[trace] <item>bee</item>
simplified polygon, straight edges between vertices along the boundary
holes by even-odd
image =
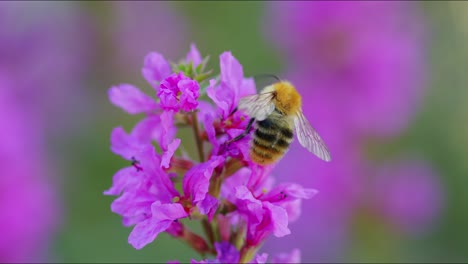
[[[287,81],[282,81],[278,79],[279,81],[271,85],[267,86],[258,94],[248,96],[241,98],[236,110],[240,110],[250,116],[251,118],[245,132],[230,141],[234,141],[242,138],[249,133],[252,125],[256,120],[255,129],[251,142],[250,157],[256,164],[265,165],[271,164],[281,159],[288,150],[290,145],[293,140],[294,130],[297,135],[300,144],[319,158],[325,161],[331,161],[330,153],[326,145],[317,132],[310,124],[302,112],[302,98],[293,85]]]

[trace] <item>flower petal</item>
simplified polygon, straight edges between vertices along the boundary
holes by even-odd
[[[190,169],[186,174],[183,180],[183,187],[184,193],[186,197],[191,197],[193,204],[203,200],[208,192],[211,177],[215,168],[225,160],[222,156],[212,156],[208,161],[195,166]]]
[[[225,118],[230,114],[232,102],[233,101],[229,98],[233,98],[233,93],[228,89],[230,88],[224,89],[223,89],[218,86],[217,88],[217,83],[216,81],[212,79],[209,84],[208,88],[206,89],[208,97],[210,97],[216,105],[220,111],[223,118]]]
[[[318,191],[314,189],[310,189],[304,188],[298,184],[292,183],[283,183],[278,185],[270,191],[265,196],[261,197],[261,200],[268,201],[272,203],[277,202],[282,202],[289,201],[297,199],[308,199],[314,196]]]
[[[288,217],[287,213],[285,209],[279,206],[274,205],[270,203],[264,203],[264,206],[270,211],[271,217],[271,222],[273,226],[273,234],[277,237],[281,237],[287,235],[291,233],[288,227]]]
[[[157,235],[165,230],[171,225],[172,221],[170,220],[160,221],[153,218],[149,218],[137,224],[134,228],[129,236],[128,241],[134,248],[138,249],[142,248],[153,241],[157,236]]]
[[[202,57],[195,44],[193,42],[190,46],[190,50],[188,54],[186,55],[186,59],[185,59],[187,63],[191,62],[193,63],[193,67],[197,67],[202,61]]]
[[[130,114],[136,114],[144,112],[148,112],[159,108],[158,105],[154,99],[140,91],[137,87],[129,84],[123,84],[111,87],[108,92],[109,100],[115,105],[121,108]]]
[[[138,122],[132,130],[131,135],[138,142],[142,144],[150,144],[152,140],[158,140],[161,136],[161,120],[160,116],[156,115],[150,115]]]
[[[212,149],[212,153],[218,153],[219,147],[219,143],[217,138],[216,137],[216,131],[214,125],[214,121],[216,117],[216,112],[212,106],[212,105],[206,102],[200,100],[199,105],[199,111],[198,116],[205,129],[209,142],[211,143],[213,147]]]
[[[166,59],[160,54],[156,52],[152,52],[145,56],[144,65],[142,69],[142,74],[149,84],[150,83],[157,91],[158,87],[158,83],[165,78],[171,74],[171,69],[170,65]]]
[[[166,151],[164,151],[164,152],[161,159],[161,165],[160,163],[161,168],[169,168],[170,162],[172,157],[179,146],[181,142],[181,139],[176,138],[169,144]]]
[[[111,211],[122,216],[123,218],[123,224],[126,226],[130,226],[141,222],[148,218],[151,214],[151,205],[157,197],[147,192],[143,191],[136,192],[126,192],[121,196],[116,199],[111,205]]]
[[[165,111],[160,115],[161,120],[162,132],[161,132],[159,140],[157,140],[160,146],[163,151],[167,151],[169,143],[172,142],[175,136],[176,132],[176,128],[174,125],[174,114],[176,114],[172,111]]]
[[[160,202],[156,202],[152,204],[151,209],[153,216],[153,218],[159,220],[157,221],[171,220],[175,220],[189,216],[188,215],[188,214],[184,209],[182,205],[178,203],[166,204],[161,204]]]
[[[178,86],[181,92],[180,101],[180,105],[181,109],[187,112],[191,111],[196,109],[198,105],[199,90],[200,90],[198,82],[197,82],[193,80],[183,80],[179,81]]]
[[[111,148],[112,152],[121,156],[125,159],[130,160],[135,157],[136,153],[140,152],[144,146],[144,145],[140,143],[133,137],[129,135],[124,131],[122,127],[114,128],[111,134]]]
[[[211,221],[219,205],[219,200],[214,197],[208,194],[206,194],[205,198],[197,204],[198,210],[199,208],[200,213],[208,216],[209,221]]]
[[[220,55],[220,63],[221,81],[231,88],[234,93],[234,97],[237,97],[239,93],[239,90],[242,85],[244,75],[243,74],[243,70],[242,66],[238,61],[232,54],[231,52],[225,52]]]
[[[171,204],[161,204],[160,202],[156,202],[150,207],[154,216],[137,224],[131,233],[128,240],[136,249],[141,249],[146,245],[150,243],[156,238],[159,233],[164,231],[170,227],[173,221],[188,216],[181,205],[177,203]]]
[[[135,168],[131,167],[127,167],[118,171],[113,177],[113,183],[110,189],[107,190],[103,192],[106,195],[120,195],[127,185],[132,185],[138,182],[139,180],[137,176],[137,172]]]

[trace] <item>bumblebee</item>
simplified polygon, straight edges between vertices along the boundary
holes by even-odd
[[[258,94],[248,96],[241,98],[237,109],[245,113],[251,117],[250,121],[245,132],[230,141],[238,140],[249,133],[252,125],[255,121],[255,130],[252,137],[250,154],[251,160],[260,165],[267,165],[275,162],[282,158],[289,148],[295,131],[300,144],[321,159],[325,161],[331,161],[331,155],[326,145],[317,132],[310,124],[302,112],[302,98],[293,85],[287,81],[279,81],[271,85],[267,86]]]

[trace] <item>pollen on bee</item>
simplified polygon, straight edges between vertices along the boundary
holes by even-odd
[[[274,88],[276,92],[275,98],[276,100],[276,106],[279,110],[287,115],[291,115],[296,113],[301,107],[302,101],[300,95],[292,84],[286,81],[282,81],[284,82],[279,82],[274,85]]]

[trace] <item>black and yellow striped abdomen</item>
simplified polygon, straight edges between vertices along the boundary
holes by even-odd
[[[256,122],[256,129],[253,135],[251,151],[250,152],[251,159],[256,163],[262,165],[267,165],[273,163],[281,158],[285,154],[289,147],[289,146],[293,139],[293,131],[290,125],[283,120],[275,118],[271,116],[264,120]]]

